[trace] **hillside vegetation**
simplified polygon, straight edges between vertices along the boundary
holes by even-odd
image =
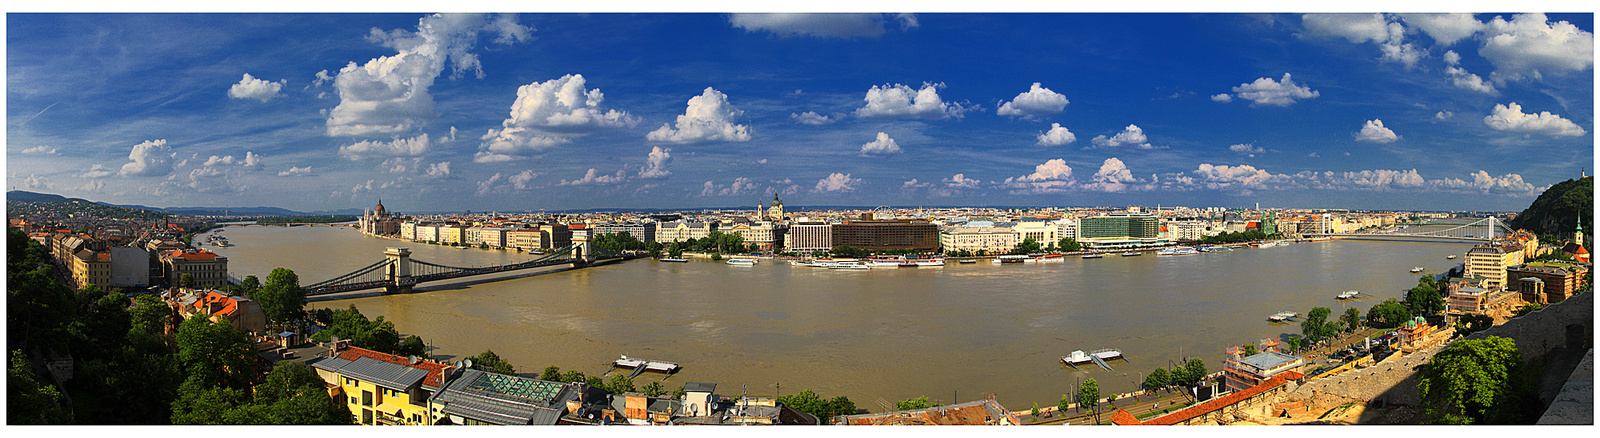
[[[1589,246],[1596,229],[1593,213],[1593,177],[1586,177],[1579,179],[1565,181],[1554,185],[1543,193],[1526,209],[1507,224],[1514,229],[1525,229],[1531,232],[1563,238],[1569,238],[1581,214],[1585,230],[1585,246]]]

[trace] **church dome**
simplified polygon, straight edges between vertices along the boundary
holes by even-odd
[[[373,208],[374,213],[385,213],[386,211],[385,207],[382,205],[381,200],[380,201],[374,209]]]

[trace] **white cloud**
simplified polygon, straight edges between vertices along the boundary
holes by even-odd
[[[1518,14],[1509,22],[1498,16],[1489,22],[1483,36],[1486,40],[1478,53],[1495,65],[1496,70],[1489,76],[1498,83],[1525,78],[1541,79],[1543,75],[1553,74],[1558,75],[1586,70],[1593,67],[1594,34],[1565,21],[1550,24],[1543,13]]]
[[[1103,135],[1097,136],[1090,141],[1094,147],[1109,148],[1113,148],[1127,146],[1132,146],[1139,149],[1153,149],[1155,147],[1148,143],[1148,139],[1140,127],[1130,124],[1121,132],[1109,138]]]
[[[956,188],[967,188],[965,189],[976,188],[981,182],[979,180],[965,177],[964,174],[958,173],[949,178],[946,178],[941,180],[947,187]]]
[[[235,185],[227,173],[212,167],[202,167],[191,170],[189,177],[189,182],[183,185],[200,192],[209,193],[229,193],[242,192],[245,187]]]
[[[816,126],[834,123],[836,119],[810,111],[802,113],[792,113],[790,117],[797,122],[803,124]]]
[[[858,178],[851,178],[849,174],[833,173],[825,178],[819,179],[812,192],[851,192],[856,190],[855,186],[863,180]]]
[[[234,165],[235,160],[232,156],[220,157],[214,155],[209,157],[207,161],[201,165],[208,167],[218,165]]]
[[[78,175],[83,178],[103,178],[117,173],[112,169],[103,165],[98,164],[94,164],[88,172]]]
[[[1037,145],[1046,146],[1058,146],[1073,143],[1076,139],[1075,135],[1066,128],[1057,123],[1052,123],[1051,129],[1037,136]]]
[[[35,174],[31,174],[26,178],[24,180],[24,186],[29,189],[52,188],[54,185],[46,182]]]
[[[744,112],[729,105],[726,95],[708,86],[702,94],[689,100],[685,114],[677,116],[675,128],[665,124],[660,128],[647,134],[647,139],[651,141],[686,143],[709,141],[749,141],[751,137],[747,126],[733,123]]]
[[[759,188],[750,178],[742,177],[738,177],[726,187],[718,186],[712,181],[706,181],[702,188],[701,196],[718,196],[745,195],[757,193]]]
[[[52,147],[44,146],[36,146],[36,147],[24,149],[21,153],[24,154],[28,154],[53,155],[57,154],[57,149]]]
[[[1435,114],[1435,119],[1440,120],[1448,120],[1453,118],[1454,114],[1449,111],[1441,111]]]
[[[89,193],[97,193],[102,191],[106,185],[103,181],[96,180],[85,181],[85,184],[76,188],[77,191]]]
[[[1539,134],[1553,136],[1576,136],[1583,135],[1586,131],[1571,121],[1546,111],[1535,114],[1527,114],[1522,112],[1522,108],[1518,103],[1513,102],[1506,105],[1497,104],[1490,115],[1484,118],[1484,124],[1496,130],[1530,134]]]
[[[1459,88],[1482,92],[1488,94],[1496,94],[1497,92],[1492,85],[1477,75],[1473,74],[1458,66],[1460,59],[1460,55],[1453,51],[1446,51],[1443,57],[1447,65],[1446,70],[1447,75],[1451,78],[1453,85]]]
[[[664,149],[657,146],[652,148],[651,152],[647,156],[647,162],[645,166],[638,175],[641,178],[660,178],[668,176],[672,173],[664,168],[671,158],[670,149]]]
[[[488,179],[486,180],[477,182],[477,187],[476,196],[482,197],[493,192],[499,182],[504,178],[502,174],[497,172]]]
[[[374,157],[418,156],[429,151],[431,144],[428,134],[424,133],[411,138],[395,138],[388,142],[366,140],[350,145],[340,147],[339,154],[353,160]]]
[[[1480,170],[1470,175],[1471,181],[1449,178],[1430,182],[1433,186],[1446,189],[1452,189],[1473,190],[1485,193],[1497,192],[1530,195],[1537,195],[1549,187],[1537,187],[1524,181],[1519,174],[1509,174],[1499,177],[1493,177],[1487,171]]]
[[[729,16],[731,26],[744,29],[748,32],[766,31],[782,37],[795,37],[799,36],[816,37],[851,38],[864,37],[875,38],[886,32],[887,14],[823,13],[736,13]],[[914,28],[918,26],[915,14],[899,14],[894,18],[904,28]]]
[[[518,190],[525,190],[531,188],[530,182],[541,174],[533,172],[532,170],[525,170],[522,172],[507,178],[514,188]]]
[[[1403,42],[1405,30],[1404,26],[1398,22],[1388,23],[1387,30],[1390,37],[1380,45],[1380,50],[1383,55],[1380,59],[1386,61],[1399,62],[1410,68],[1415,67],[1418,61],[1426,55],[1426,50],[1418,48],[1414,44]]]
[[[912,179],[904,182],[903,181],[902,188],[908,189],[917,188],[921,188],[931,186],[932,183],[920,182],[915,178]]]
[[[228,92],[228,97],[236,99],[255,99],[266,102],[280,95],[278,91],[287,83],[286,79],[275,82],[258,79],[245,72],[242,80],[238,83],[231,86]]]
[[[1248,154],[1262,153],[1266,151],[1262,148],[1257,147],[1252,144],[1237,144],[1229,146],[1229,150],[1234,152]]]
[[[924,83],[920,90],[915,90],[908,86],[899,84],[874,85],[867,92],[864,98],[866,105],[854,111],[858,117],[939,119],[961,118],[968,109],[956,103],[944,103],[938,94],[938,88],[944,88],[943,84]]]
[[[1389,143],[1399,140],[1399,136],[1395,132],[1388,128],[1384,127],[1383,122],[1377,119],[1367,121],[1359,132],[1355,134],[1355,140],[1359,141],[1379,143]]]
[[[424,173],[425,176],[436,178],[442,178],[449,177],[451,173],[450,166],[450,162],[441,162],[430,165]]]
[[[448,60],[453,68],[452,77],[458,77],[469,71],[482,78],[482,69],[477,56],[469,51],[476,44],[479,31],[499,34],[496,42],[507,44],[528,39],[531,29],[515,24],[512,17],[502,16],[492,20],[488,16],[479,14],[436,14],[419,19],[416,33],[399,29],[389,32],[374,28],[369,32],[368,40],[396,50],[397,54],[372,59],[363,65],[352,62],[340,70],[333,82],[342,101],[328,114],[326,123],[328,135],[335,136],[404,133],[434,119],[436,114],[429,88],[444,69]]]
[[[1470,37],[1487,26],[1483,23],[1478,21],[1469,13],[1409,13],[1405,14],[1399,14],[1407,23],[1417,27],[1432,38],[1441,47],[1446,47],[1452,45],[1456,42]]]
[[[209,157],[201,166],[209,167],[221,165],[228,166],[238,164],[248,169],[257,170],[262,169],[261,160],[261,156],[248,151],[243,160],[236,160],[232,155],[221,157],[213,155]]]
[[[901,149],[892,138],[883,132],[879,132],[875,140],[862,145],[859,153],[863,156],[879,155],[877,156],[897,154],[901,153]]]
[[[244,168],[254,170],[259,170],[263,168],[263,166],[261,162],[262,156],[252,153],[254,152],[247,151],[245,158],[241,164]]]
[[[334,75],[329,74],[328,70],[324,69],[316,73],[313,80],[313,86],[319,87],[323,84],[330,81],[334,80]]]
[[[1299,85],[1293,82],[1289,73],[1285,73],[1280,82],[1266,77],[1259,78],[1253,82],[1233,87],[1232,91],[1240,98],[1252,101],[1251,106],[1287,106],[1294,103],[1299,99],[1309,99],[1318,97],[1320,92],[1312,90],[1307,86]]]
[[[477,188],[476,195],[481,197],[493,193],[506,193],[512,190],[526,190],[532,188],[530,182],[538,176],[543,174],[534,172],[531,170],[525,170],[520,173],[507,176],[497,172],[486,180],[477,182]]]
[[[292,167],[287,170],[279,172],[277,176],[302,176],[311,175],[312,169],[311,165],[304,167]]]
[[[563,180],[558,184],[563,186],[574,185],[591,185],[614,184],[620,183],[626,179],[625,170],[620,170],[614,175],[599,175],[595,168],[590,168],[583,178],[571,181]]]
[[[509,155],[493,153],[485,151],[480,151],[474,155],[474,163],[488,163],[505,162],[513,160],[515,158]]]
[[[1129,184],[1139,182],[1139,180],[1133,177],[1130,171],[1122,161],[1117,158],[1113,157],[1105,160],[1100,168],[1092,178],[1094,182],[1084,187],[1088,189],[1109,192],[1121,192],[1127,189]]]
[[[1389,35],[1386,21],[1382,14],[1371,13],[1369,14],[1306,14],[1302,16],[1302,23],[1309,35],[1321,37],[1341,37],[1353,43],[1358,44],[1370,41],[1377,42],[1387,41]]]
[[[1074,185],[1070,178],[1073,170],[1065,163],[1064,159],[1051,159],[1044,163],[1036,166],[1034,174],[1008,178],[1000,184],[1007,187],[1035,193],[1051,193],[1060,192]]]
[[[167,147],[165,138],[156,140],[146,141],[134,146],[131,150],[129,156],[130,162],[123,165],[120,172],[123,176],[137,175],[144,176],[164,176],[169,174],[173,171],[172,160],[176,155]]]
[[[1017,95],[1011,102],[1003,102],[997,111],[997,115],[1018,117],[1029,119],[1033,119],[1062,112],[1069,102],[1066,97],[1047,88],[1042,88],[1040,83],[1034,82],[1029,91]]]
[[[1203,179],[1203,186],[1212,189],[1218,189],[1234,187],[1240,187],[1248,189],[1267,189],[1266,183],[1282,178],[1273,175],[1265,171],[1249,165],[1232,166],[1201,163],[1193,173]]]
[[[528,153],[567,142],[566,138],[553,132],[574,132],[596,127],[631,127],[640,122],[638,118],[615,109],[604,110],[600,107],[605,98],[599,89],[585,89],[586,82],[582,75],[569,75],[544,82],[536,82],[519,87],[516,98],[511,106],[509,118],[503,121],[500,129],[491,129],[481,138],[487,141],[481,146],[490,153],[511,154]]]
[[[1216,102],[1226,103],[1230,103],[1233,99],[1232,95],[1227,93],[1222,93],[1215,95],[1211,96],[1210,99]]]
[[[1331,171],[1322,173],[1332,188],[1341,189],[1353,188],[1378,190],[1419,188],[1426,185],[1425,179],[1414,169],[1403,171],[1378,169],[1355,172],[1336,173]]]

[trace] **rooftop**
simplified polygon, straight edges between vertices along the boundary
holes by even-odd
[[[565,402],[577,398],[577,391],[570,385],[542,380],[492,373],[466,368],[460,376],[441,389],[434,399],[444,405],[444,413],[500,424],[522,424],[553,425],[565,411]]]
[[[425,360],[412,364],[408,358],[352,346],[338,354],[337,358],[353,361],[363,358],[369,358],[402,366],[424,370],[426,372],[426,376],[422,383],[425,387],[438,388],[442,386],[442,373],[450,367],[441,363]]]
[[[1271,369],[1285,365],[1301,359],[1300,357],[1282,353],[1275,351],[1266,351],[1242,359],[1241,363],[1263,370]]]

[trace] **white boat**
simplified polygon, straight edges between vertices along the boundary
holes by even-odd
[[[1001,264],[1024,263],[1029,257],[1025,255],[1003,255],[1005,256],[1000,256],[994,259],[992,263],[997,264]]]
[[[1257,245],[1257,248],[1269,248],[1279,246],[1283,243],[1280,241],[1268,241],[1266,242],[1262,242]]]
[[[1457,255],[1452,254],[1447,256],[1447,259],[1451,259],[1452,260],[1457,258]]]
[[[1199,249],[1199,251],[1204,252],[1228,252],[1233,251],[1233,249],[1225,246],[1207,246]]]
[[[680,258],[665,257],[657,260],[663,262],[668,262],[685,263],[689,261],[688,259],[684,258]]]
[[[1346,291],[1336,296],[1337,299],[1343,300],[1355,298],[1359,295],[1359,291],[1351,290],[1350,291]]]
[[[1426,269],[1422,267],[1415,267],[1410,270],[1411,273],[1418,273],[1422,272]]]
[[[1285,312],[1280,312],[1268,317],[1269,322],[1285,322],[1288,318],[1298,315],[1294,312],[1284,311]]]
[[[1087,254],[1082,256],[1083,259],[1095,259],[1102,258],[1105,256],[1102,254]]]
[[[1142,253],[1135,251],[1128,251],[1130,252],[1125,252],[1121,253],[1121,256],[1126,257],[1136,256],[1140,256],[1143,254]]]
[[[790,262],[791,266],[806,267],[826,267],[826,264],[822,262],[814,260],[794,260]]]
[[[757,259],[729,259],[724,263],[728,265],[741,266],[752,266],[757,263]]]
[[[869,270],[873,267],[864,264],[856,263],[837,263],[826,267],[831,270]]]
[[[1198,251],[1192,247],[1170,247],[1172,248],[1167,248],[1157,251],[1156,255],[1161,256],[1166,256],[1189,255],[1198,254]]]

